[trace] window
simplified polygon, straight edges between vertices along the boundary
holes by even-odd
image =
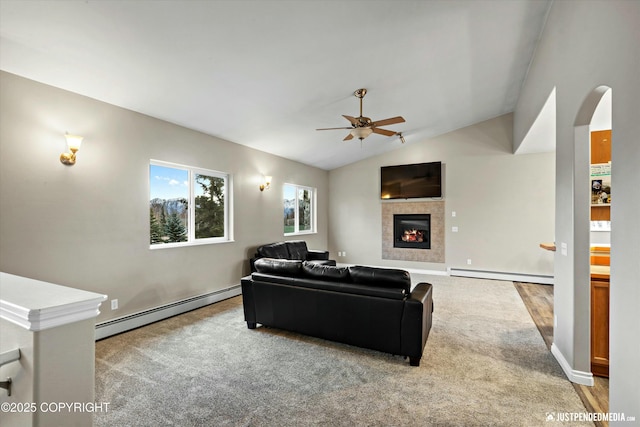
[[[150,202],[150,247],[169,247],[196,244],[231,241],[229,222],[229,196],[230,176],[224,173],[151,160],[149,172]]]
[[[291,184],[285,184],[283,188],[284,212],[284,234],[288,235],[312,233],[316,233],[315,212],[315,189]]]

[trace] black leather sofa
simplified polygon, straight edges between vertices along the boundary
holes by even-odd
[[[412,291],[409,273],[402,270],[376,268],[360,266],[342,267],[323,265],[306,261],[263,258],[255,261],[256,272],[241,279],[245,320],[249,329],[255,329],[257,324],[291,331],[361,347],[408,357],[412,366],[419,366],[431,326],[433,307],[431,283],[419,283]]]
[[[266,244],[257,248],[256,253],[250,260],[250,264],[251,272],[255,272],[254,262],[258,259],[263,258],[286,259],[290,260],[311,261],[319,264],[330,265],[336,265],[335,260],[329,260],[329,251],[309,250],[304,240],[293,240]]]

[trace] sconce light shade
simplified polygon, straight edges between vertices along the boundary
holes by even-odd
[[[80,148],[83,138],[83,136],[73,135],[66,133],[65,136],[67,143],[70,152],[65,152],[60,155],[60,160],[62,164],[69,165],[74,165],[76,161],[76,153]]]
[[[270,189],[270,185],[272,180],[272,176],[264,176],[264,183],[260,185],[260,191],[264,191],[266,189]]]
[[[65,137],[70,150],[74,151],[78,151],[80,148],[83,138],[82,136],[67,134],[65,134]]]

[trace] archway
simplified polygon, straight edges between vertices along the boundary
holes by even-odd
[[[575,365],[588,372],[592,372],[592,350],[591,345],[592,331],[591,262],[591,229],[590,225],[592,197],[591,182],[591,141],[592,131],[601,129],[603,120],[611,125],[611,88],[607,86],[598,86],[587,96],[578,113],[574,125],[574,249],[574,313],[575,335],[574,340],[576,344],[575,353]],[[608,361],[608,340],[606,344],[607,359]],[[608,284],[606,305],[608,310]]]

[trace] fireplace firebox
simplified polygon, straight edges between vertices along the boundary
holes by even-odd
[[[431,214],[393,214],[394,222],[394,239],[393,246],[397,248],[431,249],[430,222]]]

